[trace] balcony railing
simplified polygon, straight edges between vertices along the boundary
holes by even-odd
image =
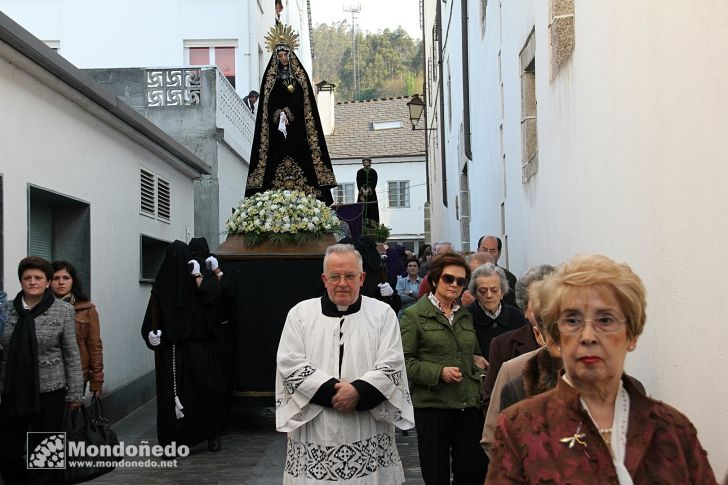
[[[244,145],[248,148],[244,158],[248,160],[252,144],[255,126],[255,118],[253,114],[245,105],[241,97],[234,89],[230,83],[220,71],[216,69],[217,103],[217,111],[218,127],[224,129],[226,134],[228,131],[236,132],[236,138],[241,135]]]

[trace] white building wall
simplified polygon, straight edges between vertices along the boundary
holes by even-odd
[[[239,206],[244,194],[241,189],[246,183],[248,172],[248,166],[245,164],[237,163],[237,155],[224,144],[218,144],[219,182],[219,241],[209,241],[210,249],[214,250],[217,245],[225,240],[227,235],[225,227],[225,223],[231,214],[231,209]]]
[[[377,159],[372,166],[377,172],[378,181],[376,190],[379,204],[380,222],[393,229],[389,237],[417,235],[421,237],[424,235],[424,205],[426,201],[426,183],[424,165],[424,160],[408,159],[397,161],[386,159]],[[388,208],[388,181],[395,181],[408,180],[410,184],[410,208]],[[339,184],[353,183],[356,197],[356,172],[363,167],[360,162],[343,164],[339,162],[333,164],[336,179]]]
[[[100,316],[106,373],[104,391],[108,392],[137,378],[153,368],[153,354],[144,346],[139,333],[145,309],[151,286],[139,283],[140,267],[140,233],[170,241],[176,239],[186,240],[193,229],[193,188],[191,179],[103,121],[0,57],[0,82],[6,95],[0,141],[4,154],[0,161],[0,172],[3,176],[4,244],[4,289],[12,298],[20,289],[17,276],[17,264],[27,253],[28,184],[86,202],[90,207],[90,231],[92,299],[97,305]],[[143,166],[170,181],[172,206],[171,224],[165,223],[140,215],[140,185],[139,170]]]
[[[274,24],[274,0],[161,0],[154,2],[142,0],[126,0],[119,2],[88,0],[46,0],[42,1],[0,0],[0,9],[40,39],[46,41],[60,41],[60,54],[80,68],[145,67],[168,67],[185,65],[184,40],[233,40],[237,42],[236,59],[236,89],[243,97],[252,89],[258,90],[262,73],[259,56],[259,47],[263,52],[263,62],[267,64],[270,54],[264,45],[264,37]],[[290,24],[300,34],[302,47],[297,53],[311,74],[311,58],[307,11],[299,8],[297,2],[284,0],[283,22]]]
[[[428,85],[432,89],[428,94],[430,98],[425,105],[428,112],[428,139],[430,157],[429,164],[431,187],[430,197],[431,207],[431,242],[446,240],[453,243],[456,249],[460,249],[460,226],[457,217],[455,197],[460,195],[460,171],[465,160],[462,133],[462,56],[460,50],[460,4],[456,0],[447,3],[425,2],[424,10],[426,54],[432,59],[432,28],[436,21],[438,6],[441,10],[443,31],[440,42],[435,45],[436,51],[447,37],[447,45],[456,47],[446,49],[441,58],[443,68],[440,74],[438,65],[439,57],[427,65],[434,72],[429,75],[434,80]],[[443,173],[441,130],[445,131],[444,140],[446,160],[451,161]],[[439,113],[441,98],[444,103],[444,111]],[[447,188],[447,198],[443,193],[443,183]],[[444,84],[442,94],[440,90],[440,83]]]
[[[721,2],[644,1],[635,3],[575,1],[576,46],[569,63],[550,81],[549,2],[512,0],[489,3],[485,39],[472,38],[471,53],[478,53],[478,62],[471,61],[471,91],[475,105],[483,107],[473,119],[474,162],[470,180],[473,212],[471,240],[500,226],[499,204],[504,201],[512,271],[518,275],[536,263],[559,263],[578,253],[598,252],[628,263],[644,280],[648,293],[647,324],[636,351],[628,357],[627,371],[642,380],[649,394],[682,410],[696,426],[719,481],[728,469],[728,414],[719,411],[728,399],[728,378],[722,356],[728,337],[728,327],[722,321],[728,312],[728,286],[720,281],[727,268],[728,230],[721,223],[728,215],[728,195],[723,186],[728,174],[724,161],[728,146],[728,98],[722,81],[728,77],[728,66],[721,60],[728,45],[724,31],[728,13]],[[532,180],[524,185],[521,180],[521,103],[519,54],[533,26],[536,30],[536,91],[538,107],[539,168]],[[505,172],[498,152],[499,96],[496,68],[498,48],[501,52],[504,86],[504,128]],[[471,23],[479,22],[479,15],[471,14]]]

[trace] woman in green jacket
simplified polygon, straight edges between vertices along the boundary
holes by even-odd
[[[483,423],[483,415],[480,408],[481,388],[480,376],[484,371],[474,363],[483,363],[470,312],[457,302],[469,280],[470,270],[463,257],[455,254],[444,254],[432,260],[429,276],[433,291],[405,311],[400,322],[407,373],[412,389],[420,464],[424,480],[427,485],[445,485],[450,483],[451,457],[454,482],[460,485],[483,484],[487,465],[485,454],[479,444]]]

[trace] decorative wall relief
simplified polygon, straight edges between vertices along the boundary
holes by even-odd
[[[145,106],[150,107],[200,105],[200,88],[201,70],[198,68],[182,69],[158,69],[146,70],[146,87]]]

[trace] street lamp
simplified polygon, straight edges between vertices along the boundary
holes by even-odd
[[[412,126],[412,130],[422,130],[426,131],[427,127],[419,129],[416,127],[422,115],[425,105],[424,101],[415,93],[407,104],[409,111],[409,115]]]

